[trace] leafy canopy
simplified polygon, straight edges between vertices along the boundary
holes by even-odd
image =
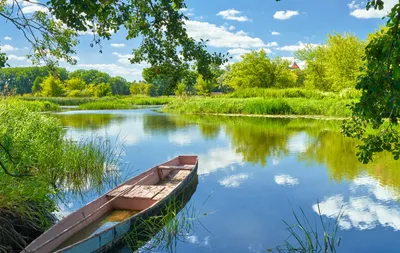
[[[208,65],[213,64],[221,65],[226,59],[222,54],[211,54],[206,51],[205,41],[197,42],[188,36],[185,27],[186,16],[178,10],[186,7],[184,0],[164,0],[106,1],[83,0],[79,1],[51,0],[45,3],[39,1],[19,0],[0,0],[0,17],[11,23],[22,32],[25,37],[32,45],[33,53],[30,57],[35,64],[43,61],[50,66],[56,65],[59,59],[63,59],[72,64],[77,63],[73,56],[76,52],[74,48],[78,43],[77,34],[88,33],[93,34],[93,39],[90,46],[99,46],[99,51],[102,52],[101,43],[102,39],[110,39],[113,34],[125,27],[127,33],[126,40],[140,39],[140,45],[132,50],[131,63],[138,63],[146,61],[153,66],[168,64],[179,66],[185,62],[194,62],[199,72],[207,78],[211,75]],[[24,8],[27,4],[41,10],[33,13],[24,13]],[[0,67],[5,66],[7,59],[5,53],[0,53]]]

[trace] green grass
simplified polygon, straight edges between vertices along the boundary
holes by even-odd
[[[28,96],[25,96],[21,97],[23,100],[32,101],[46,101],[63,106],[75,106],[87,103],[98,101],[103,101],[101,102],[117,100],[117,98],[115,97],[108,97],[100,98],[90,97],[78,98],[70,97],[72,98],[66,97],[38,97]]]
[[[47,101],[56,104],[64,106],[73,106],[96,102],[124,101],[128,102],[135,105],[161,105],[166,104],[172,101],[175,97],[164,97],[166,96],[158,97],[136,96],[112,97],[104,97],[100,98],[92,97],[81,97],[83,98],[77,97],[42,97],[24,96],[20,98],[27,101]]]
[[[1,98],[0,96],[0,103],[6,103],[15,106],[21,106],[31,111],[38,112],[53,112],[60,111],[61,109],[58,105],[48,101],[27,101],[19,99],[9,98]]]
[[[168,112],[200,114],[241,114],[264,115],[317,115],[341,117],[347,117],[351,115],[350,110],[345,106],[356,100],[344,99],[318,99],[296,98],[282,98],[274,99],[252,98],[243,99],[235,98],[217,98],[202,98],[178,99],[168,104],[164,110]]]
[[[232,98],[251,98],[255,97],[270,98],[301,98],[324,99],[331,99],[340,98],[345,99],[360,98],[360,92],[354,89],[348,89],[344,90],[339,93],[329,92],[325,92],[317,90],[312,90],[301,88],[273,89],[275,88],[248,88],[235,91],[229,94],[226,94],[225,97]]]
[[[83,104],[79,106],[79,109],[86,110],[97,110],[116,109],[133,109],[137,108],[137,107],[125,101],[121,100],[117,100],[113,101],[99,101],[87,103]]]

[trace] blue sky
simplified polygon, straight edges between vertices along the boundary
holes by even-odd
[[[196,39],[209,39],[208,48],[210,52],[229,52],[232,57],[231,63],[240,60],[240,55],[249,51],[263,48],[268,52],[270,57],[286,57],[293,61],[293,52],[307,44],[319,45],[325,43],[328,33],[342,33],[347,32],[352,33],[363,39],[370,33],[379,28],[385,22],[381,18],[398,0],[385,0],[386,7],[384,11],[365,10],[365,2],[348,0],[283,0],[279,2],[272,0],[249,0],[245,1],[219,0],[187,0],[187,9],[182,10],[190,19],[186,24],[189,35]],[[139,44],[136,40],[125,41],[126,32],[122,31],[114,35],[110,41],[102,41],[103,53],[98,53],[99,49],[89,47],[92,35],[81,35],[76,56],[79,62],[74,67],[62,62],[59,64],[69,70],[80,69],[97,69],[108,73],[113,76],[119,75],[131,81],[141,79],[141,71],[148,64],[130,64],[128,60],[133,48]],[[31,48],[20,32],[0,17],[0,44],[2,51],[8,53],[9,63],[12,67],[30,65],[26,57]],[[38,7],[28,3],[24,7],[27,12],[34,12]]]

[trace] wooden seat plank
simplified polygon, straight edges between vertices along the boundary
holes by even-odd
[[[135,187],[127,193],[124,194],[123,197],[132,198],[147,198],[151,199],[165,188],[164,186],[152,185],[138,185]]]

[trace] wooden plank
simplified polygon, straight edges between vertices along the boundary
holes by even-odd
[[[165,186],[165,188],[159,193],[152,198],[155,200],[160,200],[168,196],[176,187],[177,186]]]
[[[191,170],[195,167],[191,165],[185,165],[183,166],[159,166],[158,168],[162,170]]]
[[[123,185],[119,187],[107,194],[107,196],[113,197],[118,195],[122,192],[123,192],[129,188],[131,188],[131,185]]]
[[[164,186],[148,185],[139,185],[127,193],[124,194],[123,197],[134,198],[147,198],[151,199],[165,188]]]

